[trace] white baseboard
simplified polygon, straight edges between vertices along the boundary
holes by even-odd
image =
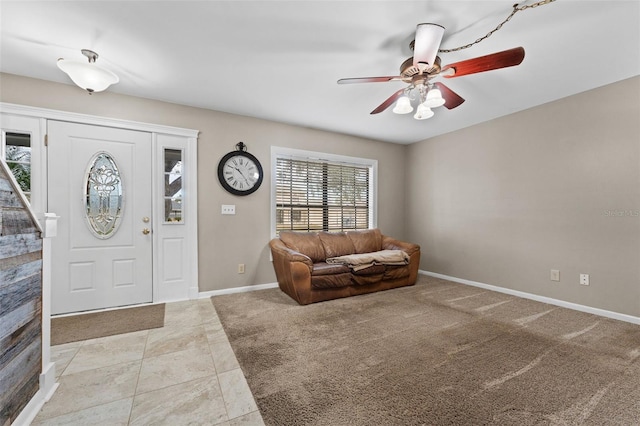
[[[271,283],[240,287],[209,291],[199,293],[199,298],[205,298],[222,295],[230,294],[247,292],[266,289],[274,288],[278,287],[278,282],[274,283]]]
[[[30,425],[37,415],[41,409],[45,402],[45,398],[43,390],[38,390],[35,394],[23,409],[15,420],[11,424],[11,426],[26,426]]]
[[[199,297],[199,290],[197,286],[191,286],[193,287],[189,287],[189,299],[191,300],[198,299]]]
[[[182,299],[170,300],[136,304],[134,305],[127,305],[115,307],[98,309],[86,311],[68,313],[60,314],[55,314],[51,315],[51,318],[59,318],[89,314],[104,312],[119,310],[124,310],[130,308],[145,306],[156,305],[176,301],[189,300],[184,298]]]
[[[40,388],[23,409],[11,425],[14,426],[29,426],[33,421],[44,405],[51,397],[59,385],[58,383],[55,383],[52,389],[51,388],[47,394],[44,389]]]
[[[587,313],[640,325],[640,317],[637,317],[629,315],[587,306],[561,300],[515,290],[474,281],[459,278],[423,270],[419,270],[419,274],[430,276],[455,282],[485,289],[545,303]]]
[[[58,388],[59,384],[56,380],[56,364],[53,362],[49,362],[40,375],[40,389],[44,392],[45,402],[49,401],[56,389]]]

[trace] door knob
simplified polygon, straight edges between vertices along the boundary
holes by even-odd
[[[144,235],[148,235],[150,232],[151,231],[147,228],[144,228],[142,231],[142,232]]]

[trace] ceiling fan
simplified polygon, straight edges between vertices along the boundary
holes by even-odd
[[[338,84],[397,81],[402,81],[410,85],[396,92],[370,113],[374,115],[385,110],[395,102],[394,113],[405,114],[413,111],[410,96],[417,94],[420,102],[414,117],[419,120],[429,118],[434,115],[431,108],[443,105],[448,109],[453,109],[462,104],[465,100],[441,82],[430,82],[437,76],[451,78],[519,65],[523,61],[525,53],[524,48],[519,47],[442,66],[440,57],[437,56],[445,28],[437,24],[427,23],[417,24],[415,39],[410,45],[414,52],[413,57],[404,61],[400,67],[400,75],[396,76],[353,78],[338,79]]]

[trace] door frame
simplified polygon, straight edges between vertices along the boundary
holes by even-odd
[[[37,199],[44,201],[33,206],[34,212],[44,227],[45,213],[56,213],[47,211],[46,201],[48,197],[46,181],[48,160],[47,156],[45,123],[49,120],[61,121],[147,132],[152,134],[152,198],[153,208],[152,259],[153,303],[192,299],[199,298],[198,276],[197,201],[197,144],[198,130],[189,129],[55,110],[16,104],[0,102],[0,113],[31,118],[40,120],[42,132],[39,140],[32,141],[32,159],[35,151],[40,164],[32,164],[32,170],[37,169],[42,177],[41,193]],[[163,254],[165,238],[175,238],[175,233],[167,232],[167,226],[163,222],[164,213],[158,209],[163,205],[159,200],[163,191],[163,168],[160,162],[164,147],[169,148],[178,148],[183,150],[184,172],[184,193],[188,195],[184,199],[184,223],[180,225],[173,225],[172,231],[177,230],[176,226],[182,227],[182,269],[185,278],[181,280],[164,280],[162,266],[159,260],[167,258]],[[50,299],[42,302],[50,305]],[[42,271],[46,274],[51,271]]]

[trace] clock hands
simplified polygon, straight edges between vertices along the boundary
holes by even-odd
[[[249,186],[250,186],[249,180],[248,179],[244,174],[238,167],[234,167],[234,168],[242,177],[245,181],[248,187]]]

